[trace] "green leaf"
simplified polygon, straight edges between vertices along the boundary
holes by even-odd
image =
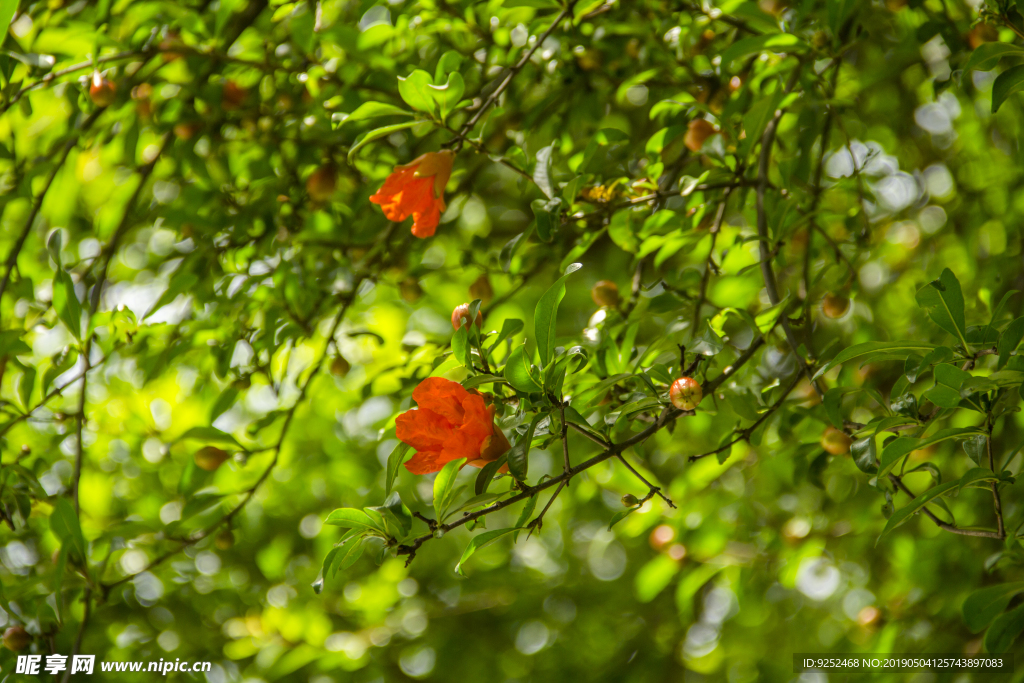
[[[965,73],[972,70],[989,71],[996,67],[1003,56],[1024,56],[1024,48],[1010,43],[998,42],[985,42],[973,51],[963,69]]]
[[[729,47],[721,52],[721,63],[723,67],[740,58],[766,50],[774,52],[799,52],[809,49],[809,46],[793,34],[779,33],[768,35],[754,36],[737,40]]]
[[[468,511],[486,506],[491,504],[505,496],[508,492],[485,492],[474,496],[450,511],[446,514],[446,518],[464,511]]]
[[[817,379],[837,365],[841,365],[851,360],[868,356],[884,354],[924,352],[932,351],[937,345],[922,342],[908,342],[866,342],[849,347],[837,354],[834,358],[819,369],[814,375],[814,379]]]
[[[850,449],[852,458],[856,466],[862,471],[868,474],[874,474],[878,471],[877,458],[877,448],[875,436],[870,436],[853,442]]]
[[[978,467],[968,470],[958,481],[958,493],[965,488],[972,487],[983,482],[994,481],[998,481],[998,477],[995,473],[988,469],[983,467]]]
[[[505,340],[519,333],[524,327],[524,321],[517,319],[507,319],[503,322],[501,332],[498,334],[490,348],[494,348]]]
[[[67,546],[73,554],[74,558],[84,566],[87,559],[87,547],[77,515],[71,503],[67,498],[62,497],[57,499],[49,519],[50,528],[56,537],[61,540],[63,546]]]
[[[211,426],[198,426],[189,429],[179,437],[179,441],[188,439],[192,439],[204,442],[207,445],[225,445],[245,450],[238,441],[230,434]]]
[[[962,606],[962,613],[966,624],[972,633],[978,633],[987,627],[1006,607],[1014,596],[1024,591],[1024,582],[1014,582],[1001,584],[977,590],[967,597]]]
[[[509,467],[509,471],[515,479],[521,482],[525,482],[528,471],[528,458],[533,438],[537,425],[546,416],[542,415],[536,415],[531,422],[525,434],[520,437],[508,453],[507,462]]]
[[[724,348],[724,341],[711,327],[709,321],[706,320],[699,336],[695,337],[689,351],[706,356],[714,356],[721,352]]]
[[[944,408],[955,408],[959,405],[961,398],[961,388],[965,382],[971,379],[971,375],[953,364],[940,364],[935,366],[934,373],[936,382],[934,387],[925,392],[923,396],[937,405]]]
[[[878,476],[882,477],[889,473],[901,459],[913,451],[953,438],[962,438],[985,433],[975,428],[949,428],[937,432],[933,435],[926,438],[898,437],[886,445],[883,449],[881,457],[881,468]]]
[[[878,540],[880,540],[887,534],[904,523],[914,514],[920,510],[929,502],[938,497],[947,493],[958,486],[958,481],[953,481],[937,485],[929,489],[925,492],[916,496],[910,504],[894,512],[887,522]]]
[[[453,354],[460,364],[467,368],[472,368],[469,338],[469,325],[463,324],[453,335],[451,345]]]
[[[829,420],[836,429],[844,430],[844,421],[841,410],[841,402],[844,395],[858,391],[858,387],[834,387],[826,392],[823,401],[824,409]]]
[[[477,476],[474,487],[475,495],[483,495],[486,491],[498,470],[507,463],[507,454],[503,454],[499,458],[484,465]]]
[[[455,568],[455,572],[461,576],[465,576],[462,570],[463,564],[476,552],[506,535],[518,530],[514,527],[486,532],[475,536],[467,547]]]
[[[465,457],[448,462],[436,475],[433,486],[433,506],[438,520],[443,519],[456,493],[456,481],[460,470],[466,461]]]
[[[7,330],[5,331],[0,331],[0,358],[7,356],[27,355],[32,353],[32,348],[24,341],[20,338],[25,332],[18,330]]]
[[[558,307],[565,294],[565,281],[567,277],[581,268],[581,264],[575,262],[567,268],[563,276],[558,279],[540,298],[535,309],[535,333],[541,362],[543,366],[547,366],[554,354]]]
[[[542,391],[542,386],[534,376],[525,353],[526,343],[515,348],[510,355],[504,368],[504,375],[511,386],[519,391],[529,393]]]
[[[353,529],[360,532],[365,532],[384,533],[382,525],[372,519],[365,511],[354,508],[340,508],[331,512],[324,523],[345,528]]]
[[[1002,369],[1006,364],[1011,354],[1016,350],[1024,336],[1024,317],[1019,317],[1011,322],[1001,333],[997,342],[998,360],[997,368]]]
[[[984,641],[985,650],[990,653],[1007,653],[1014,642],[1024,630],[1024,604],[1000,615],[994,619],[985,636]]]
[[[8,33],[8,30],[19,5],[19,0],[0,0],[0,32],[0,45],[2,45]]]
[[[413,116],[412,113],[394,105],[378,102],[367,102],[362,104],[342,121],[342,124],[365,120],[378,117],[387,116]]]
[[[607,528],[610,530],[616,525],[628,516],[637,510],[641,506],[635,506],[616,513],[611,519]]]
[[[393,133],[402,130],[418,125],[421,121],[410,121],[402,123],[386,126],[372,130],[362,135],[354,145],[350,148],[347,157],[348,164],[352,164],[356,153],[364,146],[375,140]]]
[[[507,380],[502,377],[486,374],[480,374],[468,378],[461,383],[467,389],[475,388],[484,384],[493,383],[508,384]]]
[[[398,86],[399,94],[406,103],[415,110],[430,113],[437,113],[436,101],[431,91],[432,79],[426,71],[416,70],[407,77],[398,77]]]
[[[998,76],[993,84],[992,93],[992,113],[996,113],[1006,99],[1012,94],[1020,90],[1024,85],[1024,65],[1009,68]]]
[[[407,444],[400,442],[391,453],[388,458],[386,470],[386,474],[385,497],[389,496],[396,480],[399,469],[406,459],[411,447]]]
[[[969,353],[970,349],[966,341],[965,306],[960,283],[950,269],[946,268],[942,272],[939,279],[931,282],[919,289],[916,295],[916,299],[919,305],[927,311],[932,321],[944,330],[958,337],[965,350]]]
[[[462,64],[463,58],[460,52],[453,50],[447,50],[438,61],[433,79],[435,83],[445,82],[448,74],[458,70]]]
[[[438,108],[442,119],[446,118],[449,113],[454,110],[464,94],[465,88],[464,80],[461,74],[457,72],[453,72],[448,75],[447,82],[443,85],[428,85],[426,90]]]
[[[551,242],[554,236],[555,231],[560,222],[560,209],[562,202],[561,198],[557,197],[548,200],[538,199],[531,201],[531,208],[535,217],[538,236],[543,242]]]
[[[59,317],[75,338],[81,341],[81,330],[82,308],[75,291],[74,284],[69,274],[61,268],[57,273],[53,281],[52,305],[57,312]]]
[[[987,458],[987,434],[979,434],[967,439],[963,443],[963,448],[972,461],[979,465],[983,464]]]
[[[554,145],[552,144],[539,150],[536,155],[536,162],[533,174],[533,180],[548,199],[552,199],[554,195],[554,191],[551,179],[551,158]]]

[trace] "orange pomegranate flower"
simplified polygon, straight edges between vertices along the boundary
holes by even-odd
[[[422,239],[433,236],[446,206],[443,196],[444,189],[450,177],[455,153],[449,149],[436,152],[428,152],[408,164],[396,166],[381,188],[369,200],[381,206],[386,217],[390,220],[399,222],[413,216],[412,234]]]
[[[419,407],[402,413],[396,420],[398,439],[416,449],[416,455],[404,464],[413,475],[440,471],[447,462],[465,457],[469,465],[480,468],[509,450],[510,445],[502,431],[494,423],[494,405],[488,406],[481,395],[468,391],[461,384],[439,377],[429,377],[419,384],[411,395]]]

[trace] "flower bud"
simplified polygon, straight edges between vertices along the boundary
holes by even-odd
[[[306,188],[310,198],[319,203],[327,202],[334,195],[337,185],[337,175],[335,169],[332,165],[328,164],[316,169],[307,179]]]
[[[601,280],[592,287],[591,294],[593,300],[598,306],[605,307],[616,307],[620,301],[620,296],[618,288],[614,282],[606,280]]]
[[[214,540],[215,547],[220,550],[229,550],[234,544],[235,540],[232,530],[226,529],[217,534]]]
[[[233,110],[240,108],[248,96],[248,90],[239,86],[232,79],[225,83],[222,94],[222,109],[226,111]]]
[[[689,122],[687,131],[684,137],[684,143],[686,147],[692,151],[697,152],[701,150],[706,140],[713,135],[717,133],[714,126],[708,121],[704,119],[694,119]]]
[[[825,451],[833,455],[841,455],[849,452],[852,443],[852,439],[842,431],[830,426],[824,432],[821,438],[820,444]]]
[[[677,380],[671,385],[669,395],[672,403],[678,410],[694,410],[703,398],[702,386],[690,377],[684,377]]]
[[[12,626],[4,632],[2,640],[4,646],[13,651],[19,651],[25,649],[32,641],[32,636],[21,626]]]
[[[197,466],[206,471],[215,471],[228,459],[229,455],[225,450],[212,446],[206,446],[195,453],[194,459]]]
[[[339,355],[333,359],[330,368],[330,373],[336,377],[342,378],[347,375],[351,368],[350,364],[343,356]]]
[[[463,303],[455,308],[453,311],[451,320],[453,328],[457,331],[462,325],[462,318],[469,319],[469,315],[470,303]],[[483,323],[482,315],[478,310],[475,322],[478,328],[481,328]]]
[[[631,494],[624,494],[621,499],[623,506],[628,508],[637,506],[639,502],[635,495]]]
[[[419,300],[423,293],[422,289],[416,279],[411,277],[402,281],[399,285],[399,292],[402,298],[409,303],[413,303]]]
[[[97,70],[93,75],[89,91],[90,97],[95,105],[101,107],[108,107],[115,101],[116,93],[116,84],[102,76]]]
[[[829,292],[822,300],[822,311],[825,316],[832,319],[837,319],[843,317],[849,309],[850,301],[847,297]]]
[[[483,305],[487,305],[493,298],[494,293],[492,286],[486,273],[479,276],[472,284],[469,288],[469,294],[474,299],[480,299]]]

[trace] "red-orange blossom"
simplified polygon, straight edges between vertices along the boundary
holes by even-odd
[[[503,433],[494,423],[494,405],[488,406],[480,394],[469,391],[458,383],[439,377],[430,377],[422,381],[413,392],[412,397],[419,407],[402,413],[396,420],[396,434],[398,439],[416,449],[416,455],[404,464],[414,475],[439,471],[450,461],[462,458],[468,459],[467,464],[479,468],[496,459],[509,450],[510,445]]]
[[[389,220],[400,222],[411,216],[414,220],[412,230],[414,236],[424,238],[433,236],[442,214],[446,208],[443,193],[451,174],[455,153],[449,149],[436,152],[427,152],[408,164],[396,166],[377,193],[370,197],[370,201],[381,206],[385,215]]]

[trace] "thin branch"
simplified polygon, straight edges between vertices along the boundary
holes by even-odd
[[[1003,514],[1000,495],[998,491],[998,481],[991,482],[991,489],[993,497],[994,511],[996,516],[998,533],[1000,538],[1006,538]],[[988,434],[986,440],[989,468],[997,475],[992,447],[992,440],[993,424],[990,415],[989,420]]]
[[[706,300],[708,286],[710,279],[711,272],[714,268],[714,262],[713,258],[718,236],[721,229],[728,201],[733,188],[727,188],[724,193],[711,229],[711,240],[708,255],[705,262],[705,268],[700,285],[698,297],[694,309],[693,334],[696,335],[699,327],[701,310]]]
[[[789,395],[796,387],[799,383],[801,378],[801,373],[796,373],[793,380],[790,384],[783,392],[776,402],[771,406],[752,424],[749,427],[733,432],[738,436],[729,442],[711,451],[697,455],[688,457],[689,462],[693,462],[701,459],[727,451],[734,445],[741,441],[747,441],[755,430],[777,411],[787,399]]]
[[[8,255],[5,265],[5,273],[0,284],[0,300],[3,297],[20,253],[40,211],[44,200],[56,176],[60,171],[70,152],[80,140],[83,133],[93,125],[103,110],[102,108],[96,110],[82,122],[77,131],[69,135],[69,139],[65,143],[60,157],[49,174],[45,184],[36,199],[19,236]]]
[[[568,477],[559,483],[558,487],[539,514],[539,515],[527,524],[529,529],[528,536],[532,535],[533,531],[541,529],[543,524],[543,518],[564,487],[568,486]]]
[[[466,515],[451,522],[439,525],[441,531],[446,532],[532,497],[544,490],[561,484],[576,475],[595,466],[633,446],[644,441],[681,415],[692,415],[693,411],[679,411],[667,405],[653,424],[642,431],[620,443],[611,445],[603,452],[576,466],[556,477],[550,478],[534,486],[526,488],[523,492]],[[398,555],[412,555],[424,543],[434,537],[432,533],[414,539],[407,544],[399,545],[396,550]]]
[[[278,438],[272,449],[273,455],[271,461],[254,484],[245,491],[243,499],[219,520],[188,538],[179,540],[179,546],[157,557],[139,572],[125,576],[110,583],[101,584],[105,595],[113,588],[132,579],[140,573],[150,570],[178,554],[187,547],[194,545],[209,536],[220,527],[227,524],[245,508],[278,464],[281,452],[292,422],[299,406],[303,404],[309,388],[320,371],[332,346],[333,340],[345,316],[355,299],[362,282],[372,278],[371,268],[384,250],[397,223],[389,222],[388,227],[382,232],[376,245],[366,256],[359,269],[361,273],[355,279],[352,288],[335,317],[325,340],[324,347],[312,366],[312,370],[300,387],[299,395],[287,412]]]
[[[630,465],[622,454],[618,454],[617,457],[624,466],[644,484],[649,488],[649,494],[645,497],[644,502],[655,495],[661,497],[673,510],[677,507],[672,500],[663,494],[661,487],[656,486],[647,480],[640,472]]]
[[[534,44],[519,60],[508,72],[496,88],[480,106],[474,114],[462,127],[459,133],[449,143],[456,152],[460,150],[465,139],[486,112],[500,97],[511,83],[514,78],[546,40],[566,17],[571,15],[574,6],[577,0],[571,0],[552,22],[546,31],[537,38]]]
[[[938,527],[948,532],[959,535],[1001,539],[1006,536],[996,531],[974,529],[964,529],[945,522],[940,519],[925,505],[922,510]],[[913,499],[917,496],[903,483],[900,477],[890,472],[889,478],[897,487]]]
[[[769,122],[762,137],[758,165],[758,183],[756,193],[757,229],[759,240],[760,266],[766,290],[772,305],[778,305],[781,300],[772,266],[773,255],[768,236],[767,215],[764,204],[767,187],[770,157],[778,126],[784,112],[780,108]],[[819,385],[814,381],[811,369],[798,352],[799,346],[788,320],[783,313],[780,319],[787,341],[798,363],[819,396],[823,398],[824,393]],[[796,86],[800,73],[800,68],[798,64],[785,88],[787,95]]]

